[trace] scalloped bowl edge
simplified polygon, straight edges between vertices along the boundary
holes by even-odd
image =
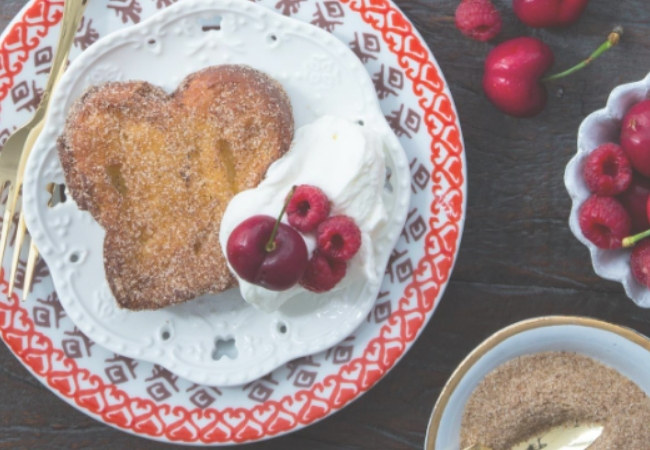
[[[578,129],[577,154],[568,162],[565,172],[564,180],[566,188],[571,198],[572,206],[569,221],[570,228],[575,237],[589,249],[594,270],[597,275],[608,280],[620,282],[623,286],[627,295],[640,307],[650,308],[650,290],[638,283],[633,277],[629,262],[631,250],[627,249],[611,250],[599,249],[583,235],[579,225],[578,213],[581,206],[591,195],[583,178],[582,173],[586,157],[596,148],[604,142],[619,142],[620,124],[627,111],[635,104],[647,98],[650,94],[650,74],[642,80],[618,86],[611,92],[605,108],[594,112],[585,118]]]

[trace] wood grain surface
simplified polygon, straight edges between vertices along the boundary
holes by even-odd
[[[565,69],[589,55],[606,37],[615,24],[623,25],[626,31],[620,46],[580,73],[551,85],[549,106],[537,119],[519,120],[506,117],[489,104],[481,90],[483,60],[494,44],[482,44],[463,37],[454,27],[454,13],[458,0],[403,0],[397,2],[425,38],[436,57],[448,81],[458,109],[466,145],[469,190],[467,220],[459,256],[451,281],[434,317],[412,349],[396,367],[367,394],[343,410],[310,427],[284,437],[244,447],[251,450],[272,449],[422,449],[429,416],[440,391],[453,369],[474,347],[498,329],[522,319],[551,314],[582,315],[604,319],[650,335],[650,311],[638,308],[626,297],[620,285],[600,279],[593,273],[587,249],[571,235],[567,222],[571,204],[563,183],[564,166],[575,152],[577,128],[586,115],[603,107],[611,90],[619,84],[639,80],[650,71],[650,4],[645,0],[592,0],[580,22],[565,30],[528,30],[512,13],[510,0],[495,0],[504,18],[504,29],[496,42],[523,35],[538,36],[556,51],[556,69]],[[0,449],[145,449],[178,448],[127,435],[95,421],[66,404],[31,376],[4,345],[0,345]],[[4,28],[27,0],[0,0],[0,29]]]

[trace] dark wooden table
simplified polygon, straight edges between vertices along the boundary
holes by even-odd
[[[552,86],[548,109],[534,120],[517,120],[506,117],[492,107],[481,92],[482,62],[493,44],[482,44],[465,38],[455,29],[453,16],[458,0],[404,0],[397,2],[415,24],[435,54],[450,85],[459,111],[467,152],[469,197],[465,232],[454,274],[438,310],[418,341],[397,367],[366,395],[338,413],[306,429],[265,443],[249,445],[247,449],[422,449],[428,418],[440,391],[453,369],[476,345],[498,329],[522,319],[544,315],[565,314],[591,316],[628,326],[650,336],[650,312],[637,307],[626,297],[620,285],[600,279],[593,273],[587,249],[572,236],[567,225],[570,202],[563,183],[564,167],[575,151],[577,127],[586,115],[603,107],[611,90],[619,84],[639,80],[650,71],[650,6],[646,0],[592,0],[580,22],[568,29],[535,31],[524,27],[511,12],[510,0],[495,0],[504,18],[504,29],[497,41],[524,35],[538,36],[556,51],[556,69],[567,68],[596,49],[616,23],[626,27],[622,44],[589,68]],[[175,448],[122,433],[99,423],[69,406],[34,379],[4,345],[0,345],[0,449],[146,449]],[[0,0],[0,25],[2,29],[28,0]]]

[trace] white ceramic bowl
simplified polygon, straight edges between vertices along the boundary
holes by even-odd
[[[579,225],[578,214],[581,205],[588,199],[591,194],[582,175],[586,157],[601,144],[608,142],[619,142],[620,129],[622,120],[629,109],[635,104],[647,98],[650,94],[650,74],[644,80],[619,86],[612,91],[605,108],[589,115],[581,124],[578,134],[578,151],[566,167],[565,176],[565,184],[572,200],[572,207],[569,222],[573,234],[585,245],[589,248],[594,269],[597,274],[604,278],[622,283],[628,296],[638,305],[646,308],[650,308],[650,290],[638,283],[632,275],[630,265],[631,249],[607,250],[600,249],[584,237]]]
[[[460,429],[463,412],[467,401],[482,379],[495,368],[514,358],[529,354],[548,351],[564,351],[573,352],[590,357],[613,368],[636,383],[644,391],[650,396],[650,339],[632,330],[590,318],[556,316],[532,319],[515,324],[496,333],[476,348],[459,366],[443,389],[435,406],[429,425],[425,442],[425,450],[458,450],[460,446]]]

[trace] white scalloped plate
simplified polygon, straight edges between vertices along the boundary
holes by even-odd
[[[288,362],[274,371],[246,385],[220,388],[195,384],[150,362],[120,356],[93,342],[77,328],[61,306],[46,263],[39,259],[34,288],[23,303],[17,296],[7,297],[7,272],[0,272],[0,335],[7,346],[43,386],[86,415],[122,431],[157,441],[198,445],[226,445],[263,440],[310,426],[358,399],[391,370],[413,345],[436,310],[452,272],[462,235],[466,204],[466,163],[460,125],[446,81],[424,39],[397,6],[389,0],[258,0],[257,4],[327,30],[353,50],[372,77],[383,112],[407,153],[411,174],[411,197],[407,222],[388,262],[381,289],[370,314],[348,338],[327,350]],[[57,36],[62,0],[30,0],[0,38],[0,146],[14,128],[30,118],[45,82]],[[92,0],[75,38],[72,61],[108,33],[133,26],[172,4],[173,0]],[[21,292],[27,245],[23,248],[16,287]],[[282,447],[282,441],[268,445]]]
[[[262,376],[293,359],[328,349],[352,333],[369,312],[379,292],[382,273],[406,219],[410,190],[410,172],[405,153],[382,113],[371,80],[361,62],[345,44],[319,28],[280,15],[255,4],[239,0],[189,0],[173,6],[138,25],[103,38],[71,64],[54,96],[47,123],[30,157],[25,174],[24,199],[26,222],[35,242],[49,266],[61,303],[72,320],[88,337],[117,354],[154,362],[195,383],[223,386],[242,385]],[[327,114],[358,121],[380,135],[385,143],[387,165],[392,171],[392,190],[385,189],[384,198],[391,219],[373,244],[379,281],[354,280],[347,288],[317,295],[307,293],[296,296],[271,315],[244,303],[237,289],[156,311],[134,312],[118,308],[106,281],[103,263],[103,230],[88,212],[80,211],[73,200],[50,208],[48,183],[65,183],[55,144],[63,129],[70,105],[90,86],[103,81],[145,80],[173,92],[186,76],[205,67],[226,63],[245,64],[263,71],[280,81],[291,99],[297,128]],[[206,23],[219,24],[220,30],[205,30]]]
[[[579,210],[582,205],[591,195],[583,176],[584,166],[587,156],[601,144],[609,142],[619,142],[621,122],[629,109],[635,104],[647,98],[650,93],[650,74],[644,80],[619,86],[614,89],[610,95],[606,107],[591,114],[582,122],[578,134],[578,152],[567,165],[565,173],[565,184],[572,200],[572,206],[569,222],[573,234],[589,249],[594,269],[597,274],[606,279],[620,282],[624,286],[626,294],[639,306],[650,309],[650,291],[635,280],[632,274],[630,264],[631,249],[604,250],[598,248],[582,234],[579,223]]]

